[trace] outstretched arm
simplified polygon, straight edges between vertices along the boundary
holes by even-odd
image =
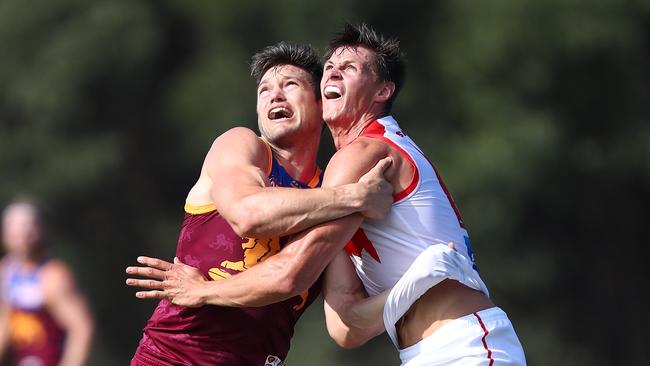
[[[390,206],[390,202],[386,198],[386,191],[392,188],[383,179],[381,166],[379,175],[363,181],[354,180],[334,186],[330,185],[321,189],[305,190],[282,187],[267,187],[267,171],[270,167],[270,158],[269,151],[264,142],[251,131],[245,128],[235,128],[221,135],[214,143],[205,160],[201,180],[209,180],[212,200],[222,216],[226,219],[238,235],[251,237],[287,235],[299,232],[316,224],[335,219],[357,212],[372,218],[383,217]],[[387,166],[390,162],[381,162],[382,166]]]
[[[230,306],[262,306],[289,298],[299,294],[307,289],[315,282],[327,265],[341,250],[361,224],[363,217],[359,214],[353,214],[337,220],[318,225],[302,233],[279,252],[265,261],[235,276],[220,281],[205,281],[197,271],[180,264],[171,264],[149,258],[142,258],[140,262],[155,268],[128,267],[127,273],[148,276],[151,280],[128,279],[127,284],[152,290],[139,292],[135,295],[141,298],[167,298],[176,304],[188,306],[200,306],[207,304]],[[324,185],[330,187],[356,181],[388,153],[382,144],[355,143],[336,153],[327,168]],[[392,166],[386,173],[391,174]]]

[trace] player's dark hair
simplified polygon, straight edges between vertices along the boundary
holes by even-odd
[[[251,75],[259,86],[262,77],[269,69],[281,65],[292,65],[302,69],[311,75],[311,82],[317,98],[320,99],[320,82],[322,75],[322,65],[318,55],[312,47],[307,45],[289,43],[284,41],[267,47],[252,56],[251,69]]]
[[[374,59],[375,67],[379,80],[384,82],[388,81],[395,83],[395,90],[392,96],[386,103],[384,112],[389,113],[393,103],[404,83],[405,67],[404,55],[400,48],[400,42],[395,38],[387,38],[377,32],[365,23],[362,23],[356,26],[346,23],[342,32],[336,34],[330,41],[328,49],[325,55],[325,60],[329,59],[336,50],[341,47],[357,47],[362,46],[374,52]]]

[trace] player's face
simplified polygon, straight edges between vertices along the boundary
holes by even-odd
[[[362,46],[357,47],[341,47],[335,50],[325,64],[323,77],[321,81],[321,89],[323,109],[323,118],[329,125],[348,125],[363,118],[372,112],[372,107],[376,108],[374,97],[382,85],[378,80],[374,65],[374,52]]]
[[[2,229],[2,237],[5,247],[8,252],[20,255],[27,255],[33,249],[40,239],[40,229],[37,217],[35,211],[30,206],[21,204],[9,208],[3,218]]]
[[[306,134],[319,134],[322,127],[322,110],[320,101],[316,96],[309,73],[302,69],[292,65],[281,65],[269,69],[263,76],[257,89],[257,110],[259,127],[263,136],[269,140],[279,145],[284,145],[304,141]]]

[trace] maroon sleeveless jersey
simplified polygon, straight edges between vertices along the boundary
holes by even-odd
[[[302,294],[281,302],[262,307],[246,308],[223,307],[209,305],[198,308],[188,308],[177,306],[166,300],[161,300],[144,329],[144,333],[131,364],[153,366],[184,365],[200,366],[230,365],[237,366],[248,365],[263,366],[268,357],[284,359],[287,355],[295,323],[304,311],[320,293],[320,281]],[[286,238],[243,238],[237,235],[212,205],[198,207],[186,205],[176,255],[184,263],[198,268],[205,277],[212,280],[218,280],[234,276],[278,252],[286,243]],[[273,157],[268,178],[272,185],[301,188],[315,187],[320,184],[320,172],[307,184],[293,180]]]
[[[2,294],[9,308],[9,342],[12,353],[12,365],[21,365],[57,366],[62,356],[62,349],[65,336],[63,330],[55,321],[45,306],[40,273],[48,258],[42,261],[29,271],[24,271],[19,261],[7,257],[3,273]]]

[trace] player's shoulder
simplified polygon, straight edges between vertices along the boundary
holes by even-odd
[[[261,154],[267,157],[269,148],[266,142],[250,129],[245,127],[235,127],[225,132],[215,139],[211,148],[211,154],[217,154],[222,158],[229,155],[246,155],[250,154],[255,155]]]
[[[217,144],[238,145],[252,145],[254,146],[263,144],[263,142],[256,133],[252,130],[248,128],[244,127],[235,127],[228,130],[220,135],[214,140],[213,145]]]
[[[326,169],[325,174],[324,185],[328,186],[355,182],[364,174],[377,164],[378,161],[388,156],[388,150],[382,145],[368,139],[357,138],[352,142],[337,151],[330,160]]]
[[[269,145],[253,131],[244,127],[235,127],[221,134],[213,143],[208,153],[204,162],[204,168],[207,174],[211,174],[226,166],[232,167],[237,166],[242,167],[255,166],[265,170],[270,166],[272,153]]]
[[[41,276],[46,277],[54,277],[60,279],[71,277],[72,273],[70,268],[63,260],[53,258],[48,260],[43,265],[40,271]]]
[[[337,151],[334,155],[332,159],[335,159],[345,161],[371,161],[375,163],[379,160],[387,156],[389,149],[388,145],[379,140],[361,136]]]
[[[53,293],[61,291],[68,288],[74,287],[75,282],[74,275],[70,266],[61,260],[57,259],[49,259],[43,266],[39,274],[43,285],[43,289],[48,293]]]

